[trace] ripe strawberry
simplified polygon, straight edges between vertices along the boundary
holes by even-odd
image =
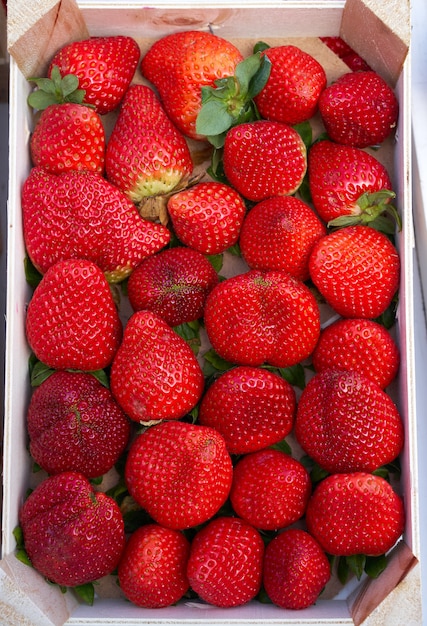
[[[106,140],[104,128],[99,115],[90,108],[82,104],[66,102],[59,104],[52,104],[41,112],[30,140],[30,149],[33,165],[43,167],[50,172],[56,174],[71,170],[89,170],[103,174],[104,169]]]
[[[330,473],[362,471],[371,472],[396,459],[403,447],[404,435],[403,423],[397,408],[389,396],[381,388],[362,373],[327,369],[315,375],[308,383],[301,395],[298,406],[295,424],[295,435],[298,442],[307,454],[321,467]]]
[[[155,313],[165,320],[168,325],[175,326],[198,319],[203,316],[205,301],[208,294],[218,282],[218,276],[210,262],[198,251],[184,247],[174,247],[163,251],[143,261],[132,273],[128,282],[128,296],[134,311],[145,309]]]
[[[320,38],[328,47],[333,52],[353,71],[366,71],[371,69],[368,63],[357,53],[339,36],[326,36]]]
[[[198,423],[209,426],[219,431],[224,438],[230,454],[244,454],[258,450],[278,442],[289,434],[293,425],[296,407],[296,398],[294,389],[285,379],[265,369],[248,366],[237,366],[221,374],[208,388],[199,406]]]
[[[79,88],[85,90],[84,98],[86,103],[94,106],[96,111],[102,115],[117,108],[133,77],[140,57],[140,50],[136,41],[131,37],[119,35],[115,36],[93,37],[83,40],[71,42],[60,49],[51,60],[48,71],[48,76],[51,77],[53,67],[57,65],[62,76],[71,74],[77,76],[79,83]]]
[[[237,242],[246,211],[246,207],[243,198],[232,188],[224,183],[210,181],[208,182],[201,182],[189,188],[172,195],[168,201],[167,208],[175,233],[182,243],[204,254],[220,254]]]
[[[396,126],[398,117],[398,101],[393,91],[380,75],[370,69],[370,71],[350,72],[343,75],[323,91],[319,99],[319,109],[322,120],[330,139],[338,143],[362,148],[382,143],[391,133]]]
[[[159,316],[146,310],[133,313],[125,328],[122,342],[111,365],[110,383],[112,392],[119,404],[131,419],[138,422],[149,422],[153,420],[178,419],[186,415],[197,404],[203,391],[204,379],[200,366],[190,346]]]
[[[27,413],[27,424],[30,441],[30,452],[35,461],[49,474],[57,474],[64,471],[74,471],[79,472],[90,478],[103,475],[113,467],[126,447],[130,434],[129,420],[114,400],[109,390],[90,374],[64,371],[55,371],[32,394]]]
[[[156,41],[143,57],[140,66],[142,75],[152,83],[158,91],[167,114],[182,133],[196,140],[205,139],[196,130],[196,119],[201,107],[203,86],[213,86],[216,81],[224,77],[233,76],[236,66],[243,58],[239,50],[230,42],[209,32],[189,30],[170,34]]]
[[[327,301],[340,316],[347,317],[376,318],[382,314],[390,304],[398,288],[400,269],[400,262],[397,250],[384,234],[368,226],[358,225],[346,227],[328,234],[314,245],[309,261],[310,274],[313,282]]]
[[[133,203],[114,186],[97,173],[69,171],[58,175],[48,173],[42,167],[32,169],[23,186],[22,195],[23,229],[27,252],[36,268],[43,274],[56,262],[69,258],[85,258],[97,264],[110,282],[121,281],[144,259],[164,247],[170,241],[170,232],[166,227],[142,219]]]
[[[353,370],[365,375],[382,388],[386,388],[395,378],[398,371],[400,359],[399,349],[388,330],[383,326],[373,320],[363,319],[340,319],[322,330],[320,337],[312,356],[314,369],[319,372],[329,369]]]
[[[311,482],[308,472],[300,462],[279,450],[267,448],[242,456],[235,466],[230,496],[232,506],[237,515],[257,528],[264,530],[277,530],[289,526],[301,518],[304,514],[311,491]]]
[[[263,53],[271,60],[271,71],[267,83],[254,99],[262,118],[292,125],[300,123],[309,119],[316,113],[318,100],[327,83],[326,73],[320,63],[311,55],[294,45],[282,45],[266,49]]]
[[[313,605],[331,576],[329,560],[317,541],[309,534],[301,529],[293,528],[284,531],[278,535],[267,545],[264,560],[263,583],[267,594],[274,604],[286,609],[299,610]]]
[[[279,367],[288,367],[306,359],[312,352],[317,342],[320,332],[320,315],[317,303],[311,292],[304,284],[283,271],[264,272],[259,270],[250,270],[219,283],[211,292],[206,300],[204,320],[208,337],[215,351],[223,358],[236,364],[257,366],[266,363]]]
[[[216,513],[225,502],[229,494],[232,480],[232,464],[222,436],[214,429],[181,421],[165,421],[148,429],[136,439],[130,448],[125,467],[125,480],[131,495],[148,513],[158,523],[169,528],[182,529],[193,527],[205,522]]]
[[[102,272],[95,263],[81,259],[68,259],[57,263],[48,270],[36,288],[27,308],[26,327],[27,340],[36,357],[51,369],[76,369],[86,371],[91,371],[104,368],[110,364],[119,346],[122,335],[122,324],[108,284]]]
[[[134,84],[129,87],[122,102],[120,111],[107,145],[105,163],[107,178],[127,195],[135,204],[147,197],[162,195],[172,191],[190,175],[193,169],[193,165],[189,149],[184,138],[168,118],[153,90],[144,85]]]
[[[327,233],[325,226],[310,207],[301,200],[293,196],[282,196],[267,199],[257,204],[248,212],[241,229],[239,243],[241,252],[246,262],[251,269],[268,270],[283,270],[302,281],[306,281],[309,277],[308,260],[314,243]]]
[[[190,543],[181,531],[165,528],[157,524],[146,524],[133,532],[128,541],[120,561],[118,569],[118,579],[121,590],[129,600],[138,606],[148,608],[159,608],[169,606],[178,602],[187,591],[189,586],[186,569],[190,551]]]
[[[403,501],[384,478],[364,472],[336,474],[327,477],[317,485],[307,507],[306,520],[308,530],[317,540],[327,553],[340,556],[347,556],[363,554],[373,556],[382,555],[392,548],[403,532],[405,515]]]
[[[249,524],[235,517],[219,517],[212,520],[198,532],[193,539],[187,569],[188,576],[191,587],[204,601],[212,605],[226,608],[245,604],[254,598],[260,590],[262,578],[262,571],[264,552],[264,542],[259,532]]]
[[[44,576],[58,585],[72,587],[94,581],[112,572],[117,566],[125,544],[124,524],[120,509],[114,500],[104,493],[95,491],[87,478],[77,472],[64,472],[48,478],[38,485],[25,501],[19,513],[19,518],[24,538],[25,548],[33,566]]]
[[[288,195],[294,194],[302,183],[307,167],[306,146],[297,131],[285,124],[264,120],[237,125],[230,129],[225,138],[223,158],[224,171],[228,180],[244,198],[257,202],[273,196]]]

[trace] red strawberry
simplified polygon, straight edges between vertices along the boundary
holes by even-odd
[[[398,116],[398,101],[391,87],[374,71],[347,72],[324,90],[319,99],[319,109],[323,123],[330,138],[338,143],[362,148],[382,143],[396,127]]]
[[[305,175],[307,164],[305,145],[298,132],[288,125],[270,121],[261,120],[237,125],[230,129],[225,138],[223,158],[224,172],[231,185],[245,198],[257,202],[273,196],[294,194],[300,186]]]
[[[60,104],[52,104],[42,111],[36,125],[30,140],[30,148],[32,161],[35,166],[42,166],[50,172],[56,174],[70,170],[88,170],[100,173],[104,172],[105,148],[105,132],[101,119],[97,113],[85,105],[67,102]]]
[[[27,424],[30,441],[30,452],[35,461],[50,474],[55,474],[65,471],[74,471],[79,472],[90,478],[103,475],[113,467],[126,447],[130,434],[129,420],[114,400],[109,390],[90,374],[62,371],[56,371],[33,391],[27,413]]]
[[[235,517],[219,517],[212,520],[197,533],[192,541],[187,570],[189,581],[192,589],[198,594],[201,599],[210,604],[221,607],[230,607],[242,605],[253,599],[259,591],[261,586],[264,551],[264,543],[259,532],[249,524]]]
[[[376,318],[382,314],[391,303],[399,285],[400,263],[398,252],[386,235],[368,226],[357,225],[347,227],[330,233],[315,244],[309,260],[310,274],[313,282],[327,301],[340,316],[347,317]]]
[[[131,446],[126,462],[125,477],[130,494],[148,513],[158,523],[169,528],[182,529],[193,527],[205,522],[216,513],[225,502],[229,494],[232,478],[232,464],[222,436],[214,429],[181,421],[165,421],[157,425],[151,427],[138,437]]]
[[[218,282],[218,276],[210,262],[198,251],[184,247],[175,247],[163,251],[142,262],[132,273],[128,282],[128,294],[131,305],[135,311],[145,309],[152,311],[161,317],[171,326],[175,326],[198,319],[203,316],[205,301],[208,294]]]
[[[129,600],[138,606],[149,608],[159,608],[169,606],[179,601],[189,588],[189,584],[186,571],[190,550],[190,543],[181,531],[165,528],[157,524],[147,524],[134,531],[128,541],[118,567],[118,579],[121,590]]]
[[[108,142],[106,152],[106,172],[108,179],[120,189],[134,202],[138,202],[147,197],[162,195],[171,191],[188,178],[193,168],[191,156],[185,139],[167,117],[154,91],[146,86],[137,84],[129,87],[123,99],[119,115]]]
[[[301,200],[293,196],[281,196],[267,199],[257,204],[248,212],[241,229],[239,242],[242,255],[250,268],[262,270],[283,270],[302,281],[306,281],[309,277],[308,261],[310,253],[315,242],[326,234],[326,228],[310,207]]]
[[[133,314],[126,325],[122,342],[114,358],[111,368],[110,382],[112,392],[119,404],[132,420],[140,422],[149,422],[153,420],[178,419],[186,415],[197,404],[203,391],[204,379],[200,366],[189,345],[159,316],[144,309]]]
[[[267,83],[254,99],[262,118],[292,125],[300,123],[309,119],[316,113],[318,100],[327,82],[325,71],[318,61],[311,55],[294,45],[283,45],[269,48],[263,52],[271,62],[271,71]]]
[[[363,555],[380,556],[390,550],[403,532],[405,518],[403,501],[384,478],[364,472],[330,475],[318,484],[307,506],[306,519],[308,530],[317,540],[327,553],[340,556]]]
[[[274,538],[266,547],[264,562],[263,582],[266,592],[273,603],[283,608],[297,610],[309,607],[314,604],[331,576],[329,561],[325,553],[315,539],[309,534],[301,529],[294,528],[285,530]]]
[[[38,359],[52,369],[76,369],[86,371],[91,371],[104,368],[110,364],[119,346],[122,335],[122,325],[108,284],[102,272],[97,265],[89,261],[80,259],[68,259],[57,263],[48,270],[35,290],[27,308],[26,327],[27,339],[31,348]]]
[[[118,35],[118,36],[92,37],[88,39],[72,42],[66,45],[57,52],[51,61],[48,71],[48,76],[51,77],[53,67],[57,65],[63,77],[70,74],[77,76],[79,83],[79,88],[85,90],[85,102],[94,106],[96,111],[100,114],[104,114],[117,108],[134,75],[140,56],[140,50],[136,41],[132,37]]]
[[[236,65],[244,59],[238,49],[230,42],[209,32],[189,30],[170,34],[156,41],[142,59],[140,67],[142,73],[157,89],[167,114],[182,133],[194,139],[205,139],[196,130],[196,119],[201,107],[203,86],[212,86],[219,79],[233,75]]]
[[[311,491],[311,482],[308,472],[300,462],[279,450],[267,448],[243,456],[234,467],[233,481],[230,496],[232,506],[237,515],[257,528],[264,530],[276,530],[289,526],[301,518],[304,514]]]
[[[361,70],[365,71],[371,69],[368,63],[357,53],[339,36],[328,36],[319,38],[353,71],[357,71]]]
[[[23,228],[27,252],[36,268],[44,274],[50,266],[61,260],[69,258],[85,258],[97,264],[110,282],[121,281],[144,259],[164,247],[170,241],[170,232],[166,227],[142,219],[133,203],[98,173],[69,171],[58,175],[50,174],[42,168],[33,168],[23,185],[22,196]]]
[[[231,187],[223,183],[211,181],[207,182],[201,182],[187,189],[172,195],[168,202],[167,208],[175,233],[182,243],[204,254],[219,254],[237,242],[246,210],[245,204],[241,196]]]
[[[359,54],[354,51],[342,56],[342,61],[353,71],[369,71],[373,69],[370,66]]]
[[[20,511],[19,518],[24,538],[25,548],[33,566],[44,576],[58,585],[72,587],[94,581],[112,572],[117,566],[125,544],[124,523],[119,507],[113,499],[104,493],[94,491],[87,478],[77,472],[64,472],[46,479],[36,487],[24,503]]]
[[[386,388],[393,380],[397,374],[400,360],[399,349],[388,330],[383,326],[373,320],[363,319],[339,319],[323,330],[312,356],[314,369],[319,372],[329,369],[353,370],[365,375],[382,388]]]
[[[371,472],[396,459],[403,447],[404,436],[403,423],[397,408],[389,396],[382,389],[363,374],[353,371],[343,371],[328,369],[315,375],[309,382],[303,391],[298,404],[295,426],[295,433],[297,440],[306,453],[321,467],[330,473],[362,471]]]
[[[243,365],[259,365],[266,363],[279,367],[290,367],[309,357],[316,344],[320,333],[320,315],[317,303],[311,292],[304,284],[283,271],[264,272],[259,270],[252,270],[225,280],[215,287],[206,299],[204,320],[208,336],[214,350],[223,358],[231,362]]]
[[[278,442],[289,434],[293,425],[296,407],[295,390],[285,379],[265,369],[248,366],[239,366],[226,371],[209,386],[200,404],[198,418],[199,423],[214,428],[224,436],[229,454],[244,454],[258,450]]]

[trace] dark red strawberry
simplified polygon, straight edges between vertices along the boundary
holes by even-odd
[[[327,36],[319,38],[353,71],[362,71],[371,70],[371,68],[367,62],[356,52],[339,36]]]

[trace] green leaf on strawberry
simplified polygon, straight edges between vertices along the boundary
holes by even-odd
[[[86,583],[86,584],[73,587],[73,589],[78,598],[90,606],[92,606],[94,601],[95,592],[93,583]]]
[[[200,335],[200,324],[197,319],[190,322],[184,323],[174,327],[175,332],[184,339],[191,348],[197,357],[201,344]]]
[[[29,78],[28,80],[36,85],[37,89],[30,93],[27,100],[29,106],[37,110],[43,110],[53,104],[68,102],[80,104],[84,103],[84,99],[86,91],[79,88],[79,81],[78,77],[72,74],[68,74],[62,77],[58,66],[52,67],[51,78]]]
[[[387,559],[385,555],[381,555],[376,557],[367,556],[366,558],[364,571],[365,571],[367,575],[371,578],[376,578],[383,572],[387,565]]]
[[[203,372],[206,377],[208,377],[218,373],[219,372],[223,372],[233,367],[233,364],[220,357],[213,349],[211,349],[204,353],[204,361]]]

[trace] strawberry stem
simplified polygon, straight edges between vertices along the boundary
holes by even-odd
[[[397,196],[392,190],[384,189],[380,191],[372,193],[366,192],[361,195],[356,203],[359,209],[357,213],[340,216],[328,222],[328,227],[340,228],[358,224],[368,225],[386,234],[394,234],[397,225],[399,232],[402,227],[401,218],[396,208],[389,201]]]

